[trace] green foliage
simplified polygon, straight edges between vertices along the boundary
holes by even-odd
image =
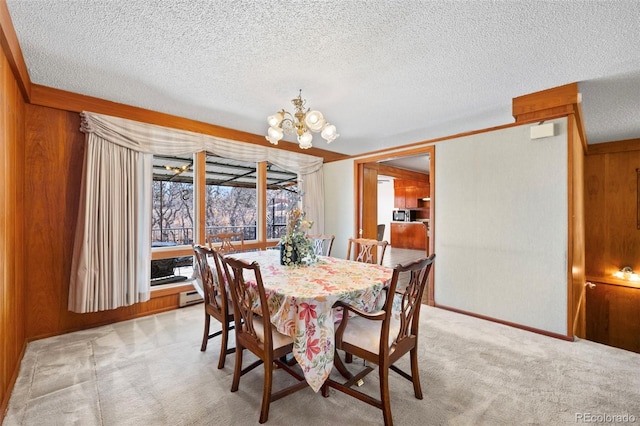
[[[307,236],[307,232],[314,223],[305,219],[305,214],[300,208],[295,208],[289,214],[287,220],[287,227],[286,234],[282,237],[280,241],[282,257],[282,263],[287,266],[309,264],[318,260],[312,243]]]

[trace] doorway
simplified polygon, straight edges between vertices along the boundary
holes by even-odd
[[[378,216],[378,184],[379,176],[387,176],[398,180],[421,182],[421,190],[426,192],[417,193],[415,189],[397,191],[399,195],[394,194],[394,208],[401,205],[420,212],[419,218],[428,224],[428,234],[425,229],[425,250],[423,254],[433,253],[435,237],[435,147],[432,145],[399,152],[389,153],[361,159],[355,161],[356,171],[356,234],[366,238],[376,239],[379,221]],[[434,282],[432,274],[427,291],[426,302],[433,306],[434,302],[433,294]],[[391,219],[392,214],[390,210],[388,214]],[[389,228],[393,221],[389,220]],[[403,194],[405,199],[400,201]]]

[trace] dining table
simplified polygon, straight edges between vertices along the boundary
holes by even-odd
[[[342,317],[342,310],[333,308],[334,302],[341,301],[351,304],[366,312],[370,312],[380,309],[386,300],[384,288],[389,284],[393,273],[392,269],[379,265],[353,261],[334,257],[318,256],[317,261],[304,265],[285,266],[280,263],[280,250],[264,250],[260,251],[234,253],[227,256],[259,264],[268,304],[270,321],[280,333],[290,336],[293,340],[293,356],[302,369],[305,378],[310,387],[317,393],[333,369],[335,349],[335,330]],[[250,289],[255,287],[255,277],[245,276]],[[260,305],[255,292],[256,308]]]

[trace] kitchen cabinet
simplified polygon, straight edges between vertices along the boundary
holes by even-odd
[[[411,187],[406,187],[405,190],[405,208],[418,208],[417,187],[413,186]]]
[[[419,222],[392,222],[390,229],[390,243],[393,248],[402,248],[426,250],[428,238],[427,233],[427,227],[425,223]]]
[[[397,179],[394,182],[394,207],[401,209],[414,209],[422,207],[421,199],[424,198],[430,197],[429,184],[424,182]]]
[[[406,188],[402,187],[400,188],[395,188],[394,191],[394,207],[399,209],[403,209],[407,207],[405,205],[406,201]]]
[[[430,188],[427,184],[427,186],[420,186],[416,187],[417,193],[416,192],[416,197],[417,199],[430,198]]]

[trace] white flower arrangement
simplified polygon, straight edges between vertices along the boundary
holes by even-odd
[[[305,213],[299,208],[294,208],[288,215],[286,233],[280,240],[281,252],[281,263],[286,266],[309,264],[318,260],[312,243],[307,236],[307,231],[312,227],[313,223],[305,218]]]

